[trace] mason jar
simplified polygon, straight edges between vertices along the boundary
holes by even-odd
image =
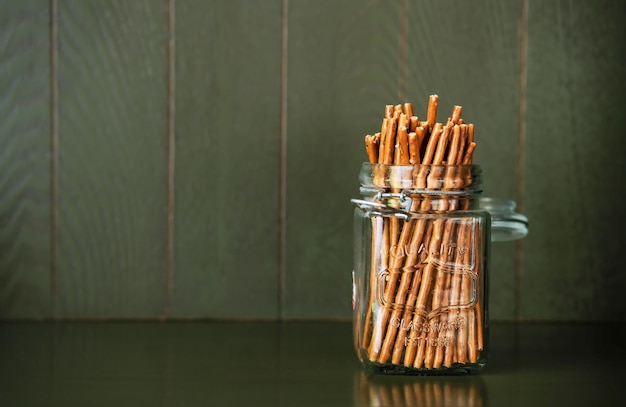
[[[396,374],[475,374],[486,364],[488,353],[488,297],[489,255],[492,236],[502,241],[524,237],[527,231],[527,218],[514,212],[514,204],[510,201],[481,198],[482,171],[479,165],[388,165],[363,163],[360,173],[361,198],[351,200],[356,206],[354,214],[354,243],[353,302],[354,344],[358,358],[366,369],[375,373]]]

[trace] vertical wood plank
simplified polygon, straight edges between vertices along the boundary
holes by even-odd
[[[326,0],[317,2],[289,1],[288,21],[288,63],[287,110],[286,261],[283,317],[288,318],[348,318],[351,314],[351,279],[353,242],[351,198],[357,197],[359,192],[358,175],[361,163],[367,161],[363,137],[378,130],[384,114],[384,106],[398,99],[398,68],[400,32],[398,24],[400,12],[398,2],[367,1],[352,0],[338,2]]]
[[[173,290],[173,315],[181,317],[256,318],[275,318],[277,313],[279,146],[280,45],[281,21],[280,2],[223,1],[197,1],[176,2],[176,98],[175,119],[176,125],[175,268]]]
[[[50,280],[50,186],[49,155],[50,143],[49,26],[49,14],[48,1],[41,0],[3,2],[0,14],[0,318],[47,318],[52,316]]]
[[[531,231],[524,244],[524,267],[522,301],[522,317],[529,319],[558,320],[623,320],[626,308],[623,298],[626,276],[623,272],[623,244],[626,240],[626,218],[622,205],[626,189],[623,176],[626,172],[626,144],[623,140],[621,118],[626,105],[625,48],[626,29],[623,22],[626,5],[619,0],[603,0],[594,2],[531,1],[529,11],[527,139],[526,186],[525,207],[531,221]]]
[[[519,25],[520,7],[519,2],[504,2],[497,0],[484,0],[468,2],[459,2],[451,0],[433,0],[422,2],[408,2],[408,49],[407,99],[413,103],[417,115],[425,119],[428,97],[432,93],[440,95],[438,120],[445,123],[455,104],[462,105],[464,119],[475,124],[477,147],[473,162],[482,166],[484,179],[483,196],[516,199],[516,168],[518,132],[518,74]],[[514,315],[515,271],[515,243],[493,243],[491,252],[490,289],[489,297],[490,317],[497,319],[511,319]]]
[[[158,0],[132,1],[66,1],[59,1],[58,10],[59,31],[58,36],[59,113],[58,274],[61,317],[77,318],[90,317],[156,317],[161,315],[165,306],[166,175],[167,162],[166,133],[166,69],[167,23],[165,3]]]

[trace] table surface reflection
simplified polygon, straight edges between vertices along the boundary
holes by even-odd
[[[535,406],[622,405],[620,382],[624,364],[625,324],[531,324],[495,323],[490,328],[488,365],[480,375],[449,377],[411,377],[368,375],[357,362],[353,349],[351,324],[346,322],[120,322],[24,323],[0,323],[0,406],[299,406]]]

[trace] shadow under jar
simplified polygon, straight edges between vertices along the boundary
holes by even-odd
[[[526,218],[513,212],[512,202],[480,199],[482,172],[479,165],[388,165],[363,163],[360,174],[362,199],[351,200],[358,206],[355,210],[353,292],[354,345],[359,359],[366,369],[375,373],[396,374],[476,374],[486,363],[488,352],[488,302],[487,293],[492,220],[492,213],[497,213],[499,232],[492,234],[502,240],[521,238],[527,233]]]

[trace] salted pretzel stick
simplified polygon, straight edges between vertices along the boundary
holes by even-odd
[[[393,117],[386,117],[383,121],[381,132],[383,134],[380,146],[380,153],[378,159],[379,163],[388,165],[393,163],[398,119]],[[382,245],[380,251],[382,258],[381,263],[385,266],[383,270],[387,269],[389,262],[389,253],[391,245],[390,236],[395,238],[397,231],[390,232],[390,223],[388,219],[384,219]],[[372,342],[370,344],[370,359],[375,360],[380,349],[380,341],[382,341],[380,324],[377,321],[377,325],[374,329]],[[395,115],[396,111],[392,105],[387,105],[385,111],[386,116]],[[375,318],[376,321],[381,320],[380,318]],[[385,181],[378,179],[381,183]]]
[[[383,275],[384,271],[389,270],[389,222],[383,217],[382,227],[382,231],[378,230],[376,231],[381,235],[380,239],[381,243],[377,248],[377,253],[380,253],[380,258],[376,262],[379,266],[375,276],[376,280],[374,287],[378,287],[380,279]],[[378,314],[373,315],[373,320],[376,322],[373,327],[373,331],[368,353],[371,361],[375,361],[378,357],[382,343],[384,333],[382,324],[380,323],[381,315],[381,309],[374,311]]]
[[[387,145],[387,137],[388,118],[383,118],[381,128],[380,134],[381,134],[380,138],[379,147],[378,163],[381,164],[383,159],[384,155],[385,146]]]
[[[468,125],[464,124],[460,124],[461,133],[459,143],[459,148],[457,154],[457,162],[458,166],[455,168],[454,183],[454,188],[461,189],[471,182],[471,169],[466,166],[464,166],[463,161],[466,151],[469,146],[468,141]],[[457,209],[469,209],[469,197],[461,197],[457,199]]]
[[[461,129],[459,125],[454,125],[453,130],[454,135],[450,143],[450,147],[448,151],[446,171],[444,179],[444,190],[450,190],[459,187],[454,184],[454,171],[459,159],[458,154],[459,148],[458,144],[461,138]],[[439,315],[439,326],[443,326],[446,328],[439,331],[438,340],[438,344],[432,365],[434,369],[443,366],[444,348],[449,354],[453,349],[449,329],[450,325],[448,316],[449,312],[444,312]],[[445,307],[449,305],[451,301],[455,303],[455,299],[451,297],[451,278],[450,273],[440,268],[437,272],[437,278],[434,293],[435,298],[443,296],[440,307]],[[453,198],[447,200],[443,200],[442,209],[448,211],[454,210],[456,205],[456,200]],[[454,219],[450,219],[445,222],[455,225],[457,223]],[[457,232],[457,241],[455,245],[450,247],[458,247],[458,238],[461,233]],[[433,301],[433,311],[437,309]],[[444,240],[444,245],[448,242]],[[447,207],[443,207],[447,203]]]
[[[429,164],[433,157],[442,131],[441,124],[437,123],[434,128],[425,151],[425,154],[422,160],[422,164]],[[425,188],[425,182],[424,175],[420,179],[420,175],[416,175],[416,183],[419,188]],[[414,200],[411,210],[414,213],[418,208],[418,201]],[[390,339],[387,343],[387,346],[391,346],[392,341],[394,333],[392,328],[390,335]],[[398,293],[398,297],[404,297],[406,294],[406,290],[402,290]],[[423,166],[419,173],[424,174],[427,168]],[[435,105],[434,109],[436,110],[436,98],[431,98],[431,101],[434,101]],[[425,134],[423,128],[419,132],[421,134]]]
[[[450,120],[451,121],[455,124],[459,124],[460,119],[462,111],[462,106],[456,105],[453,108],[452,114]]]
[[[428,189],[438,190],[443,186],[438,183],[441,178],[442,167],[441,167],[447,146],[452,125],[449,122],[444,128],[438,141],[437,146],[432,162],[433,167],[430,167],[430,172],[427,178]],[[421,206],[421,211],[426,212],[430,210],[432,201],[429,197],[424,197]],[[442,199],[441,202],[446,201]],[[439,211],[439,208],[435,209]]]
[[[419,125],[419,120],[417,116],[410,116],[409,123],[409,132],[415,132],[417,128]]]
[[[454,125],[453,130],[453,135],[449,145],[448,155],[446,161],[448,165],[446,169],[446,173],[444,179],[444,190],[450,190],[458,188],[458,185],[456,185],[454,176],[455,170],[454,172],[455,165],[461,162],[462,158],[459,157],[459,152],[461,149],[460,143],[461,141],[461,127],[458,125]]]
[[[399,117],[396,138],[396,142],[394,146],[394,155],[393,164],[397,166],[409,165],[409,152],[407,128],[409,122],[407,116],[401,113]],[[390,179],[392,193],[398,193],[401,191],[403,184],[407,181],[405,172],[397,171],[399,167],[394,167]],[[390,247],[396,247],[400,231],[400,219],[393,217],[390,220]],[[399,201],[392,201],[389,205],[393,207],[399,207]],[[393,120],[391,129],[393,129]]]
[[[422,158],[422,163],[423,165],[419,167],[419,170],[415,178],[415,184],[418,189],[424,189],[426,186],[426,176],[428,169],[427,165],[432,163],[432,160],[440,138],[442,131],[442,127],[440,123],[437,123],[431,133]]]
[[[453,126],[453,123],[449,122],[444,126],[440,139],[439,139],[437,148],[432,162],[435,165],[439,165],[443,162],[446,150],[449,140]]]
[[[370,163],[375,163],[378,161],[378,157],[380,138],[380,133],[376,133],[375,135],[367,135],[365,138],[365,142],[366,150],[368,157]]]
[[[442,271],[440,265],[436,265],[433,269],[435,283],[432,292],[431,312],[434,312],[438,310],[442,307],[442,300],[443,286],[446,272]],[[426,346],[426,351],[424,361],[424,367],[429,368],[433,368],[434,356],[435,349],[439,346],[438,339],[438,333],[437,329],[430,329]],[[443,235],[439,249],[439,261],[442,262],[445,260],[445,251],[443,254],[441,248],[448,242],[449,242],[455,226],[453,222],[443,220],[444,226],[444,230]],[[438,314],[433,318],[428,318],[426,322],[436,321]],[[431,326],[440,327],[437,323],[432,323]]]
[[[468,356],[472,362],[476,355],[474,347],[469,344],[475,332],[474,313],[466,309],[462,309],[460,318],[466,323],[459,327],[457,338],[457,360],[461,363],[466,363]],[[460,300],[460,304],[468,304],[470,300],[471,284],[471,277],[466,271],[462,276]],[[472,131],[473,127],[470,123],[469,127],[468,140],[469,144],[463,157],[463,164],[468,165],[472,163],[472,159],[473,153],[476,147],[476,143],[472,141]],[[463,263],[469,266],[471,259],[472,251],[476,249],[470,246],[473,240],[471,237],[473,232],[472,225],[467,225],[468,233],[467,231],[468,250],[466,251]],[[465,206],[469,205],[469,201],[465,200]],[[471,182],[471,179],[465,182]]]
[[[435,94],[430,96],[429,99],[427,111],[427,122],[428,128],[432,130],[434,128],[436,121],[438,102],[439,97]]]
[[[405,128],[409,123],[408,116],[401,117],[402,113],[402,105],[385,105],[385,117],[383,120],[381,128],[381,139],[378,159],[378,163],[383,164],[392,164],[394,161],[394,154],[398,121],[400,118]],[[397,218],[390,221],[385,220],[387,229],[384,233],[388,236],[384,241],[383,245],[387,245],[385,252],[389,254],[389,248],[394,246],[397,236],[399,227]],[[404,161],[408,158],[408,135],[405,148],[400,148],[400,150],[404,150],[405,154],[399,154],[398,159]],[[375,353],[380,350],[375,348],[374,352],[370,352],[370,358],[375,359]],[[385,175],[378,176],[378,181],[382,183],[381,177]],[[382,322],[385,319],[383,314],[380,319]],[[386,224],[391,223],[391,225]]]
[[[439,138],[441,125],[437,124],[429,141],[426,151],[427,152],[422,161],[425,164],[429,164],[434,154]],[[386,357],[392,345],[395,334],[395,330],[392,326],[388,334],[388,338],[385,344],[384,353]],[[401,285],[397,297],[403,299],[406,295],[406,288],[407,284]],[[415,199],[411,208],[411,212],[415,212],[419,207],[419,202]],[[420,186],[420,180],[417,180],[418,188],[422,188],[426,185]],[[410,227],[409,223],[405,223],[405,227]],[[408,279],[411,275],[406,273]],[[423,135],[423,129],[419,132]],[[424,171],[428,168],[422,167]],[[404,270],[406,271],[407,267],[405,266]]]
[[[457,154],[458,158],[457,163],[462,164],[463,159],[465,152],[466,147],[468,143],[468,132],[469,126],[466,124],[461,124],[460,127],[461,130],[458,153]]]
[[[399,104],[394,106],[393,116],[391,116],[397,120],[399,120],[400,117],[403,113],[402,109],[402,105]]]
[[[375,287],[377,272],[376,255],[379,251],[380,239],[382,231],[382,217],[376,216],[371,219],[372,225],[371,263],[370,278],[370,293],[364,328],[363,340],[364,340],[363,346],[368,348],[371,337],[372,324],[371,320],[372,316],[372,306],[374,298],[374,293],[373,288]],[[378,158],[380,139],[380,133],[376,133],[373,137],[369,135],[365,137],[366,150],[370,164],[377,164]],[[375,185],[379,185],[383,181],[374,179]]]
[[[463,364],[467,363],[468,335],[468,329],[470,313],[464,305],[468,304],[471,299],[471,278],[468,274],[469,271],[465,270],[461,277],[461,286],[459,298],[460,298],[459,303],[460,305],[459,320],[463,322],[459,324],[457,335],[456,361]],[[469,242],[471,230],[469,225],[465,225],[465,237],[467,246],[469,246]],[[468,265],[468,258],[464,257],[463,264]]]
[[[400,125],[398,128],[397,137],[397,141],[395,150],[394,165],[408,165],[410,162],[409,137],[407,131],[407,127]]]
[[[449,137],[453,124],[449,121],[445,127],[437,144],[436,151],[434,155],[432,164],[436,166],[441,165],[447,146]],[[444,273],[436,268],[434,272],[437,278],[433,294],[432,311],[440,308],[442,287],[444,282],[445,277]],[[424,367],[431,368],[433,364],[433,348],[437,340],[436,333],[431,332],[428,336],[428,341],[424,363]],[[439,167],[431,167],[431,172],[428,177],[428,189],[441,189],[442,185],[439,184],[442,169]],[[427,196],[423,201],[421,207],[421,211],[427,211],[431,209],[430,199]],[[446,239],[443,240],[444,245],[447,241],[449,230],[452,226],[449,221],[445,223]],[[419,347],[426,345],[425,341],[420,341]],[[447,200],[441,199],[440,206]],[[414,364],[417,363],[421,364],[423,362],[415,360]],[[418,347],[418,357],[422,355]],[[440,210],[440,207],[435,210]]]
[[[369,299],[365,323],[363,329],[363,348],[369,348],[372,332],[372,308],[375,298],[378,274],[381,267],[379,260],[378,253],[381,253],[381,249],[383,229],[383,218],[380,216],[375,216],[371,218],[372,226],[371,264],[370,269],[370,283],[369,287],[370,291]]]
[[[396,135],[397,126],[398,120],[395,118],[386,118],[383,124],[385,130],[384,145],[381,141],[382,156],[379,155],[379,163],[388,165],[393,164]],[[397,234],[395,228],[391,232],[394,239]],[[387,244],[393,244],[393,242],[387,239]],[[381,171],[383,172],[386,170],[382,167]],[[388,253],[389,248],[388,246],[387,253]],[[388,223],[388,220],[385,221]]]
[[[447,164],[445,169],[445,173],[443,181],[443,190],[452,190],[457,189],[461,186],[459,182],[460,178],[456,177],[457,171],[456,165],[461,161],[459,154],[461,138],[461,127],[455,124],[452,130],[453,135],[449,144],[448,153],[446,160]],[[458,199],[454,197],[449,197],[451,198],[441,200],[441,206],[440,210],[445,211],[457,210]]]
[[[476,325],[476,357],[477,359],[480,353],[483,349],[483,326],[482,299],[482,290],[477,297],[476,302],[474,309]],[[476,273],[478,273],[478,277],[479,281],[484,278],[484,267],[481,263],[482,256],[478,255],[481,253],[484,242],[480,241],[479,242],[477,238],[475,242],[476,258]],[[470,360],[474,362],[477,360],[471,360],[471,353],[470,356]],[[481,227],[480,225],[476,225],[476,227]]]
[[[378,360],[382,363],[386,363],[390,356],[393,341],[398,328],[395,323],[387,323],[399,318],[401,314],[401,309],[397,306],[402,306],[404,302],[404,298],[400,299],[396,294],[396,286],[401,275],[400,289],[407,284],[407,272],[406,268],[402,269],[402,265],[405,257],[405,247],[409,247],[409,240],[411,236],[411,226],[415,223],[411,220],[405,223],[397,247],[396,253],[392,253],[389,279],[384,296],[385,302],[383,306],[380,325],[386,328],[386,332]],[[392,313],[391,304],[395,305]]]
[[[436,257],[439,251],[442,237],[443,219],[435,219],[433,223],[428,250],[428,257],[426,261],[426,265],[422,271],[419,291],[415,301],[414,314],[412,321],[412,326],[417,328],[410,331],[408,343],[405,351],[404,366],[410,366],[421,367],[423,356],[420,358],[419,352],[425,339],[424,331],[422,323],[425,321],[425,317],[428,311],[425,307],[430,296],[430,288],[432,281],[432,275],[434,270]],[[415,350],[417,347],[417,356]]]
[[[385,108],[385,118],[392,118],[393,116],[394,109],[394,105],[386,105]]]
[[[461,284],[461,276],[464,271],[464,265],[463,261],[464,253],[464,248],[467,247],[467,229],[464,223],[462,221],[458,227],[458,237],[455,256],[455,266],[453,275],[451,280],[450,293],[450,308],[448,320],[450,321],[456,314],[457,322],[456,326],[458,330],[463,321],[460,317],[461,309],[454,307],[459,305],[459,299]],[[447,367],[451,366],[454,360],[456,351],[456,341],[449,344],[445,351],[443,365]]]
[[[419,151],[421,144],[421,139],[418,137],[416,132],[412,132],[408,134],[409,154],[409,164],[413,165],[420,164],[420,159]]]
[[[412,220],[416,223],[409,248],[410,251],[407,257],[404,269],[403,279],[407,275],[407,282],[401,281],[398,297],[404,299],[404,295],[402,287],[410,281],[410,284],[401,321],[408,321],[412,320],[412,316],[417,298],[421,277],[422,267],[417,266],[423,262],[428,254],[427,250],[432,232],[432,223],[423,218],[416,220]],[[414,326],[410,327],[406,326],[398,332],[392,356],[392,363],[396,364],[400,363],[402,356],[402,352],[407,344],[406,338],[409,330],[417,328]]]
[[[411,103],[405,103],[404,106],[404,113],[405,113],[407,117],[411,118],[414,114],[413,107]]]
[[[390,253],[391,257],[390,264],[390,274],[385,293],[385,303],[381,312],[380,325],[385,327],[389,319],[389,315],[394,298],[397,283],[405,254],[404,249],[408,244],[411,230],[409,221],[405,223],[400,233],[400,220],[397,218],[390,218]],[[408,122],[408,118],[405,114],[401,114],[399,120],[400,124],[398,128],[397,141],[395,148],[395,155],[394,164],[399,165],[409,165],[409,152],[407,128]],[[381,363],[385,363],[390,355],[388,351],[389,345],[385,342],[380,353],[379,360]],[[400,188],[392,183],[392,192],[399,192]],[[402,178],[405,174],[396,174],[396,178]],[[385,340],[388,341],[387,336]]]
[[[434,127],[430,133],[430,137],[429,137],[425,152],[424,152],[422,161],[424,164],[428,164],[432,163],[433,158],[439,142],[439,139],[443,131],[443,127],[441,123],[436,123]]]
[[[387,119],[386,133],[386,137],[384,139],[385,143],[383,151],[382,164],[393,164],[394,153],[398,120],[396,118]],[[379,156],[379,158],[379,164],[381,161]]]

